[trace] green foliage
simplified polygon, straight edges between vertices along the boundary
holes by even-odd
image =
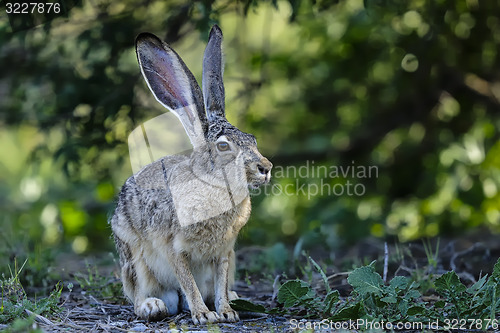
[[[32,322],[32,318],[27,320],[27,310],[39,315],[48,316],[53,316],[61,311],[59,304],[63,287],[62,283],[58,283],[48,297],[44,297],[33,300],[29,299],[19,279],[19,275],[25,265],[18,270],[16,266],[13,273],[12,271],[10,279],[3,276],[0,280],[0,286],[2,291],[0,307],[0,324],[12,324],[11,331],[21,331],[21,328]]]
[[[413,321],[423,312],[425,304],[418,300],[422,296],[418,290],[419,284],[407,277],[399,276],[394,277],[387,286],[372,265],[367,266],[355,269],[348,277],[348,282],[353,288],[358,301],[360,302],[365,316],[371,319],[381,319],[395,321]]]
[[[428,238],[423,241],[424,251],[425,251],[429,267],[430,267],[435,270],[438,262],[439,254],[439,250],[440,238],[437,238],[437,242],[435,248],[435,250],[432,250],[431,242]]]
[[[324,284],[327,293],[330,293],[331,289],[329,284],[328,279],[324,271],[320,266],[314,259],[309,256],[308,255],[308,260],[312,263],[314,267],[318,272],[320,274]]]
[[[237,279],[244,279],[249,283],[249,274],[253,277],[274,279],[274,274],[280,274],[288,271],[287,262],[288,261],[283,259],[289,257],[289,252],[283,242],[278,242],[272,246],[264,248],[248,248],[244,251],[249,251],[253,253],[245,252],[245,260],[240,262],[237,267]]]
[[[237,311],[253,312],[258,313],[265,313],[267,312],[264,306],[257,304],[251,302],[243,299],[235,299],[237,300],[232,300],[230,303],[232,308]]]
[[[2,332],[7,333],[43,333],[43,330],[39,328],[35,328],[33,327],[34,321],[35,321],[34,316],[31,316],[27,318],[17,318]]]
[[[123,295],[121,280],[100,274],[97,266],[93,266],[87,263],[87,274],[81,273],[77,273],[73,276],[82,289],[100,299],[104,299],[120,303],[124,303],[126,301]]]
[[[439,313],[444,313],[442,319],[446,316],[459,319],[470,319],[474,318],[494,320],[500,311],[500,258],[495,265],[492,275],[488,278],[484,276],[478,281],[468,288],[462,283],[455,272],[449,272],[438,278],[435,282],[436,290],[444,299],[436,303],[435,307],[440,309]]]
[[[356,269],[350,274],[348,280],[349,284],[353,287],[356,292],[362,296],[370,293],[379,296],[382,294],[382,289],[383,281],[380,275],[376,274],[373,266],[371,265]]]
[[[19,270],[18,278],[21,284],[27,286],[31,289],[46,292],[53,287],[55,283],[60,280],[60,274],[54,270],[54,251],[45,248],[39,243],[33,248],[28,244],[22,248],[20,244],[16,244],[16,248],[8,248],[4,242],[4,246],[0,246],[0,274],[7,275],[11,274],[10,267],[10,261],[13,259],[15,267],[17,267],[18,258],[26,258],[22,269]]]
[[[58,274],[53,271],[54,259],[54,253],[49,249],[43,249],[39,246],[31,253],[29,255],[27,263],[23,270],[23,272],[20,277],[20,282],[24,285],[32,287],[41,287],[45,289],[50,287],[60,278]]]
[[[413,280],[409,277],[395,276],[387,285],[374,268],[374,263],[353,270],[348,277],[348,283],[353,287],[353,292],[345,301],[341,301],[337,290],[327,292],[324,297],[319,296],[307,281],[291,280],[284,283],[280,288],[277,295],[277,301],[283,308],[266,309],[261,305],[257,305],[245,300],[232,301],[231,305],[235,310],[255,312],[277,313],[303,316],[319,320],[326,319],[337,321],[364,319],[391,322],[428,322],[436,320],[441,323],[448,323],[452,319],[464,320],[483,319],[481,323],[485,325],[492,322],[500,312],[500,258],[496,264],[490,277],[485,276],[468,288],[462,283],[455,272],[449,272],[437,278],[434,282],[435,289],[442,298],[433,303],[423,301],[419,289],[419,282]]]
[[[295,280],[297,281],[288,281],[282,285],[278,294],[278,302],[282,303],[286,307],[290,307],[298,305],[298,304],[303,305],[309,300],[311,300],[311,295],[308,295],[310,291],[310,287],[302,281]]]

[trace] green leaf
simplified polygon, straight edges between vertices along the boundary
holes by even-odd
[[[415,299],[421,297],[421,293],[417,290],[413,289],[411,290],[410,290],[405,294],[405,298],[410,299]]]
[[[383,302],[393,304],[397,303],[397,298],[395,296],[391,295],[384,297],[380,299]]]
[[[466,289],[465,285],[462,284],[458,276],[454,271],[451,271],[446,273],[437,279],[436,279],[435,283],[436,291],[441,294],[458,293],[465,291]]]
[[[332,308],[334,304],[338,302],[340,296],[338,290],[332,290],[334,291],[330,291],[326,296],[323,303],[324,304],[325,312],[326,313],[330,313]]]
[[[330,293],[331,289],[329,284],[328,279],[324,271],[323,270],[316,261],[309,256],[308,257],[308,258],[313,265],[320,274],[323,280],[327,293]]]
[[[487,275],[484,275],[484,276],[472,285],[466,290],[468,294],[474,295],[481,291],[485,286],[487,277]]]
[[[272,308],[274,309],[267,310],[266,313],[273,315],[285,315],[289,313],[284,309],[278,308]]]
[[[236,311],[254,312],[261,313],[266,313],[266,309],[262,305],[253,303],[247,300],[241,299],[235,299],[237,300],[232,300],[230,303],[231,308]]]
[[[351,320],[355,320],[360,318],[360,303],[356,303],[343,308],[340,311],[329,319],[336,321],[345,321],[351,319]]]
[[[408,307],[409,307],[408,302],[407,300],[399,300],[401,301],[397,304],[398,316],[401,316],[398,318],[403,318],[407,315]]]
[[[277,298],[278,302],[282,303],[286,307],[290,307],[294,306],[298,304],[302,301],[304,296],[306,296],[310,289],[309,285],[302,285],[306,283],[297,279],[292,281],[288,281],[281,286],[278,292]]]
[[[419,314],[423,314],[425,310],[425,308],[421,306],[413,306],[408,309],[407,314],[410,316],[414,316]]]
[[[401,276],[395,276],[390,282],[390,286],[395,288],[398,289],[403,290],[407,288],[410,281],[411,280],[407,277]]]
[[[500,258],[499,258],[494,266],[493,270],[492,275],[493,278],[500,281]]]
[[[367,294],[374,294],[378,296],[381,296],[383,285],[383,281],[380,275],[376,272],[372,266],[366,266],[359,268],[355,269],[348,277],[348,282],[354,289],[358,293],[363,296]]]
[[[444,308],[446,304],[446,302],[442,300],[438,301],[437,300],[434,304],[434,307],[439,308]]]
[[[420,283],[415,281],[412,281],[408,289],[418,289],[420,287]]]

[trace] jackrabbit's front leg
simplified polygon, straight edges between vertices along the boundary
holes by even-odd
[[[229,304],[230,296],[229,283],[232,279],[228,275],[234,272],[230,269],[234,264],[234,251],[231,250],[227,256],[223,257],[216,261],[215,292],[215,305],[217,312],[221,317],[222,321],[230,322],[234,322],[239,321],[239,317],[238,313],[231,308]]]
[[[172,247],[169,252],[169,261],[172,267],[183,292],[185,296],[191,312],[193,322],[196,324],[203,324],[217,322],[221,319],[216,312],[209,310],[203,300],[192,273],[189,268],[189,264],[185,254],[175,252],[175,251]]]

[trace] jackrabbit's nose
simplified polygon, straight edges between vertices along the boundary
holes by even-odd
[[[261,174],[266,175],[269,173],[270,169],[266,168],[267,167],[260,165],[262,164],[258,164],[257,166],[258,170]]]

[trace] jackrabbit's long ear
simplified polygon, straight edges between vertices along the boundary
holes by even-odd
[[[204,54],[203,65],[203,71],[202,84],[205,108],[207,115],[209,121],[213,121],[217,116],[221,117],[225,117],[225,94],[223,82],[223,72],[224,68],[222,52],[222,32],[218,26],[214,25],[210,31],[209,40]]]
[[[203,105],[201,90],[193,75],[179,56],[170,46],[162,41],[154,35],[149,33],[140,33],[136,39],[136,52],[141,71],[150,89],[153,93],[156,99],[165,107],[174,113],[180,120],[194,147],[202,146],[205,142],[205,134],[208,129],[208,125]]]

